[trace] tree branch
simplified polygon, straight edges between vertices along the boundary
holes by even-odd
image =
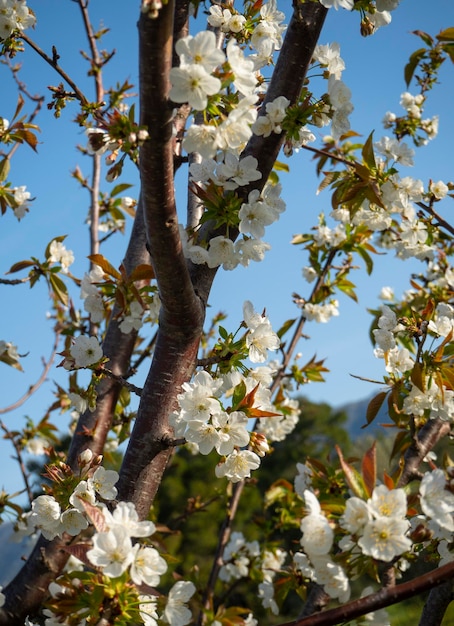
[[[452,562],[407,582],[391,587],[386,587],[375,593],[345,604],[341,606],[304,619],[283,623],[278,626],[331,626],[344,623],[366,614],[400,602],[451,580],[454,576],[454,563]]]

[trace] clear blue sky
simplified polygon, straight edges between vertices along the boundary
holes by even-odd
[[[30,212],[19,224],[10,211],[0,220],[1,270],[2,275],[16,261],[33,256],[43,257],[46,244],[57,235],[68,234],[66,245],[77,255],[73,272],[80,276],[85,272],[88,237],[83,221],[87,213],[87,196],[69,175],[77,164],[89,175],[91,163],[74,148],[77,143],[86,143],[83,134],[72,122],[77,108],[68,106],[58,121],[44,108],[37,122],[42,129],[37,155],[24,146],[13,159],[10,179],[14,186],[25,185],[35,198]],[[355,109],[351,119],[353,129],[365,136],[374,128],[377,140],[384,132],[380,122],[388,109],[400,114],[399,95],[404,91],[403,68],[409,56],[421,43],[410,31],[422,28],[433,35],[454,23],[454,5],[451,0],[402,0],[391,24],[365,40],[359,34],[359,15],[330,10],[320,43],[339,42],[346,67],[342,78],[350,88]],[[291,172],[281,176],[288,209],[278,223],[269,228],[265,238],[273,247],[264,262],[230,272],[220,271],[211,298],[212,312],[227,311],[233,329],[241,319],[243,301],[249,298],[260,311],[265,306],[275,328],[299,313],[290,299],[293,291],[307,296],[310,291],[300,275],[307,258],[301,248],[289,246],[292,235],[303,231],[315,223],[320,211],[330,212],[330,198],[327,191],[316,197],[317,182],[310,153],[303,151],[289,161]],[[300,345],[303,359],[327,357],[326,364],[331,370],[326,383],[307,386],[300,391],[314,401],[325,401],[335,406],[369,396],[376,387],[350,377],[350,373],[380,380],[383,374],[382,362],[375,359],[368,337],[370,317],[365,310],[379,304],[377,297],[382,286],[389,285],[399,294],[408,287],[409,264],[386,257],[376,259],[376,271],[370,278],[362,271],[351,279],[358,285],[359,305],[340,296],[340,316],[326,325],[308,324],[304,331],[312,337]],[[30,291],[28,286],[2,288],[2,320],[0,338],[15,343],[21,353],[29,353],[23,361],[24,374],[0,364],[2,379],[0,408],[15,402],[40,375],[42,358],[49,355],[52,337],[46,316],[47,294],[43,283]],[[92,85],[85,76],[86,64],[78,51],[87,48],[77,5],[69,0],[40,0],[30,4],[37,16],[37,28],[29,35],[50,54],[52,44],[57,47],[61,65],[89,95],[93,94]],[[105,72],[105,87],[127,79],[135,84],[137,75],[136,30],[139,3],[127,3],[116,0],[97,0],[90,5],[95,26],[101,21],[111,29],[103,41],[103,47],[117,52]],[[429,97],[426,115],[440,114],[440,136],[428,146],[417,151],[415,168],[409,168],[407,174],[425,180],[453,180],[452,141],[454,134],[452,65],[446,64],[441,74],[442,82]],[[59,84],[60,80],[33,51],[27,50],[13,61],[23,63],[21,77],[31,93],[45,93],[46,86]],[[24,414],[38,421],[52,400],[53,381],[65,382],[54,366],[47,382],[30,401],[15,412],[1,416],[10,429],[22,426]],[[7,68],[1,67],[2,98],[0,115],[10,119],[15,107],[16,96]],[[8,491],[21,488],[20,479],[13,464],[5,461],[0,482]],[[117,235],[102,251],[118,266],[127,238]],[[130,168],[124,182],[135,183],[128,195],[138,194],[134,170]],[[8,444],[0,440],[0,451],[4,460],[12,451]],[[185,190],[182,184],[177,196],[184,208]],[[277,3],[285,12],[290,9],[291,1]],[[67,419],[62,415],[58,424],[64,431]]]

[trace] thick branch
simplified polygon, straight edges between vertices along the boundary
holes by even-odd
[[[289,24],[270,84],[267,91],[261,110],[262,116],[266,113],[265,108],[267,103],[271,102],[280,96],[285,96],[292,105],[296,103],[300,95],[313,54],[323,26],[327,11],[322,5],[310,1],[296,7]],[[253,135],[244,151],[244,155],[253,155],[258,161],[258,168],[262,173],[262,178],[247,188],[246,193],[253,189],[262,189],[267,180],[276,160],[284,139],[284,134],[271,133],[269,137]]]
[[[454,578],[454,563],[450,563],[412,580],[392,587],[383,588],[378,592],[357,600],[347,603],[342,606],[303,619],[285,623],[279,626],[332,626],[345,623],[366,614],[403,601],[442,584]]]
[[[427,454],[431,451],[438,441],[450,433],[451,428],[450,423],[438,418],[428,421],[420,431],[406,452],[404,458],[404,468],[399,480],[398,487],[402,487],[408,484],[412,479],[420,477],[418,470],[420,465]]]
[[[48,585],[60,573],[70,555],[62,549],[65,542],[58,539],[49,542],[41,537],[23,568],[9,585],[3,590],[6,596],[6,603],[0,610],[0,625],[23,626],[25,617],[32,614],[38,609],[47,593]],[[77,462],[77,457],[84,448],[89,448],[96,454],[102,454],[106,438],[109,431],[121,387],[121,383],[108,379],[103,379],[97,388],[98,400],[95,412],[86,411],[79,419],[75,434],[72,440],[67,461],[74,467]],[[136,333],[122,334],[113,313],[107,329],[103,347],[104,354],[109,357],[109,368],[116,374],[123,377],[127,374],[136,338]],[[128,275],[136,265],[149,262],[149,256],[145,246],[145,232],[140,201],[124,262]]]
[[[169,315],[176,327],[182,324],[190,325],[197,322],[199,309],[183,253],[179,234],[174,192],[174,181],[172,124],[172,106],[168,99],[170,85],[168,77],[172,64],[173,24],[174,3],[170,1],[159,10],[159,15],[155,20],[142,13],[139,22],[139,67],[141,108],[140,123],[148,127],[149,139],[141,149],[140,160],[141,189],[149,248],[162,302],[164,315]]]

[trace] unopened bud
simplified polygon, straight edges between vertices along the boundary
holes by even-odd
[[[89,464],[91,461],[93,457],[93,453],[90,449],[86,448],[83,452],[79,454],[78,459],[78,463],[81,468],[82,468]]]
[[[373,34],[375,30],[375,27],[371,21],[366,17],[364,17],[361,22],[360,27],[360,32],[363,37],[365,37],[369,36]]]
[[[252,431],[250,440],[250,444],[252,451],[256,453],[258,456],[263,457],[270,451],[269,445],[265,435],[261,433],[253,432]]]

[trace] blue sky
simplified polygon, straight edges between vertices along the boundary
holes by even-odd
[[[77,111],[69,105],[57,121],[45,107],[36,121],[42,129],[37,155],[24,146],[14,156],[10,177],[12,185],[25,185],[35,198],[29,214],[19,224],[11,212],[2,217],[0,224],[0,271],[2,275],[16,261],[34,256],[42,257],[47,243],[56,236],[67,234],[66,245],[77,255],[73,272],[81,277],[86,268],[88,233],[83,223],[87,212],[87,195],[69,175],[77,164],[88,175],[91,163],[74,146],[85,143],[83,133],[72,121]],[[420,46],[420,40],[410,32],[420,28],[434,35],[454,23],[454,5],[451,0],[434,0],[429,7],[424,0],[402,0],[390,24],[365,40],[359,35],[359,15],[331,9],[319,43],[339,42],[346,65],[342,80],[350,87],[355,110],[351,116],[352,128],[366,137],[374,128],[376,140],[384,134],[381,121],[386,111],[402,112],[399,105],[400,94],[404,91],[403,68],[410,54]],[[306,297],[310,291],[300,275],[307,258],[301,248],[289,245],[293,234],[303,232],[316,222],[318,213],[331,211],[329,193],[315,194],[318,185],[311,153],[302,151],[289,161],[291,173],[281,175],[287,210],[278,223],[268,229],[265,239],[271,243],[272,249],[264,262],[230,272],[219,271],[210,302],[214,314],[220,310],[228,313],[232,330],[241,321],[243,300],[250,299],[258,310],[266,309],[275,328],[299,314],[290,297],[294,291]],[[321,326],[311,322],[304,330],[311,338],[302,342],[300,348],[305,360],[317,354],[331,370],[326,383],[303,387],[300,392],[315,401],[325,401],[335,406],[366,397],[375,391],[375,386],[353,379],[350,374],[381,379],[383,375],[382,362],[375,359],[368,335],[371,318],[365,309],[376,307],[381,286],[392,286],[398,295],[408,287],[408,274],[419,265],[383,257],[376,258],[376,271],[370,277],[360,270],[351,278],[358,286],[359,304],[340,296],[340,316]],[[51,347],[52,336],[46,314],[48,305],[46,289],[43,283],[30,291],[28,286],[2,288],[1,339],[15,343],[21,353],[29,353],[23,360],[24,374],[1,365],[2,389],[0,408],[15,402],[40,375],[42,357],[47,358]],[[69,0],[40,0],[31,5],[37,16],[37,27],[29,35],[50,54],[51,45],[56,45],[61,64],[90,97],[93,92],[92,84],[85,76],[87,66],[79,51],[87,48],[77,5]],[[125,3],[118,0],[97,0],[90,5],[95,26],[101,22],[111,29],[101,44],[108,50],[117,50],[105,73],[105,87],[125,79],[137,83],[136,26],[138,14],[136,3]],[[415,166],[404,173],[425,180],[453,180],[452,139],[454,133],[452,64],[446,63],[441,73],[441,82],[429,97],[426,116],[440,115],[440,136],[428,146],[417,150]],[[14,412],[0,416],[10,429],[22,426],[25,414],[38,421],[52,400],[53,380],[63,383],[64,379],[54,366],[47,382],[29,402]],[[56,85],[61,81],[32,50],[13,59],[23,65],[21,76],[31,93],[46,93],[47,85]],[[17,97],[7,68],[1,67],[2,98],[0,115],[11,119]],[[102,251],[116,266],[120,262],[127,239],[117,234]],[[22,487],[14,464],[7,462],[0,483],[10,491]],[[137,178],[132,167],[123,180],[135,184],[127,195],[137,195]],[[184,208],[185,182],[177,178],[177,199]],[[13,452],[9,444],[0,440],[0,452],[4,458]],[[282,10],[289,11],[291,1],[277,3]],[[67,421],[63,415],[58,425],[64,430]],[[320,129],[317,136],[322,137],[326,130]],[[325,85],[320,81],[320,94]]]

